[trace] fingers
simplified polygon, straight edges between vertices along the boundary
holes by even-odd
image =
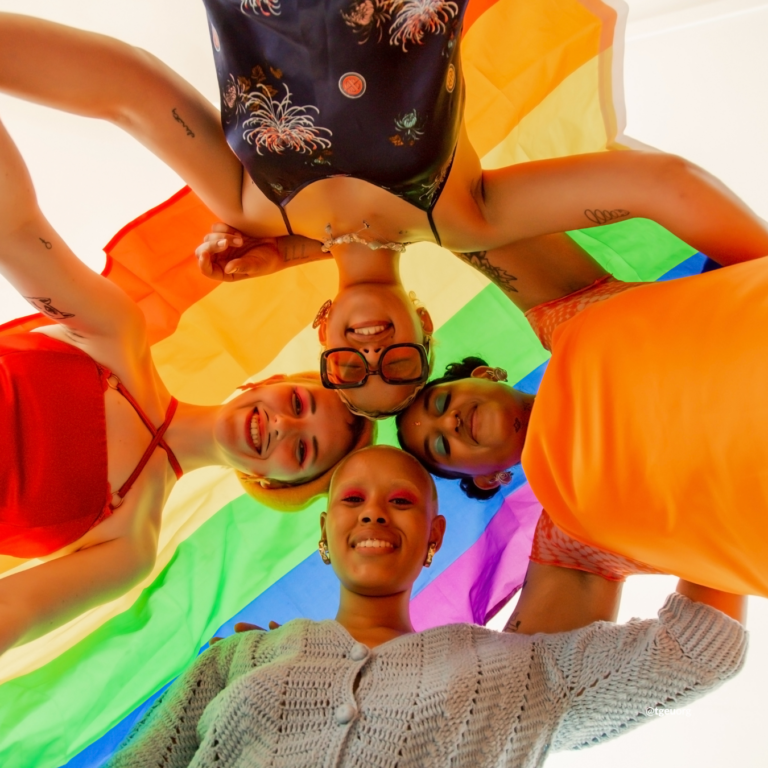
[[[234,627],[236,633],[257,630],[261,631],[265,631],[263,628],[257,625],[245,622],[237,622]]]

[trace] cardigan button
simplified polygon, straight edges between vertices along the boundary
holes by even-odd
[[[367,658],[369,651],[368,647],[361,643],[355,643],[352,647],[349,653],[349,658],[354,661],[361,661]]]
[[[334,715],[336,722],[340,725],[345,725],[352,721],[357,713],[356,708],[350,704],[346,703],[336,707]]]

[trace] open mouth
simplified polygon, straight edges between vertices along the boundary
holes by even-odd
[[[392,332],[393,328],[392,323],[384,321],[367,321],[348,328],[345,333],[348,338],[361,343],[371,343],[380,341]]]
[[[369,537],[352,544],[352,548],[361,554],[366,554],[375,555],[392,553],[397,547],[393,542],[374,537]]]
[[[248,441],[255,452],[260,456],[262,452],[263,440],[263,424],[260,410],[257,406],[253,411],[248,427],[247,433]]]

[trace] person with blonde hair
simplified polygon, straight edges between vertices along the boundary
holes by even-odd
[[[32,332],[0,336],[0,573],[35,557],[45,562],[0,579],[0,652],[38,637],[96,605],[112,600],[146,577],[154,567],[163,506],[181,474],[210,464],[234,467],[251,494],[284,509],[295,509],[328,488],[331,468],[348,452],[372,441],[372,424],[352,414],[334,394],[322,386],[317,374],[281,375],[243,387],[243,392],[221,406],[202,406],[177,401],[163,384],[152,361],[143,313],[120,288],[87,268],[69,249],[40,212],[29,173],[10,136],[0,123],[0,272],[34,307],[56,323]]]

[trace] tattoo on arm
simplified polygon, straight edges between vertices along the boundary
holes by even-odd
[[[285,263],[296,260],[301,260],[305,259],[309,256],[306,252],[306,243],[302,240],[297,242],[293,241],[288,244],[284,251],[283,260]]]
[[[24,298],[41,313],[54,320],[63,320],[75,317],[74,314],[60,310],[53,306],[51,298],[25,296]]]
[[[468,264],[477,269],[501,289],[508,292],[519,292],[512,283],[518,279],[502,268],[492,264],[487,256],[487,251],[476,251],[478,252],[460,253],[456,254]]]
[[[194,138],[195,134],[177,112],[175,106],[172,110],[172,114],[175,121],[178,122],[185,130],[188,137]]]
[[[630,212],[623,209],[606,210],[594,209],[585,209],[584,214],[589,221],[597,225],[601,225],[613,222],[630,216]]]
[[[521,620],[517,619],[514,613],[513,613],[503,630],[504,632],[513,633],[517,633],[519,630],[521,624]]]
[[[44,238],[40,237],[39,239],[42,244],[43,244],[45,248],[49,250],[52,249],[52,244],[51,242],[44,239]]]

